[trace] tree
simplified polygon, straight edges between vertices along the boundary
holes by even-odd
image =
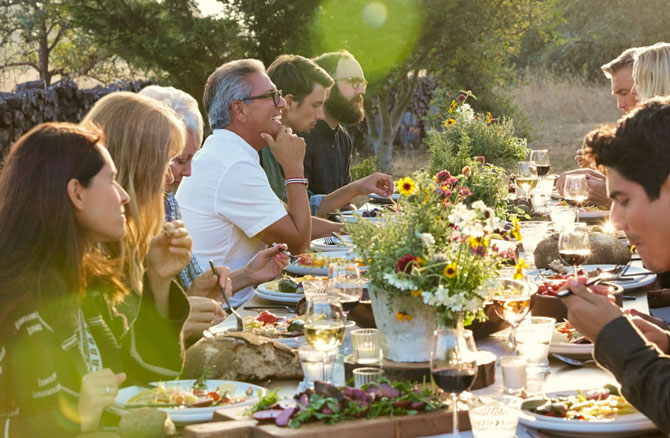
[[[154,0],[70,0],[70,10],[75,26],[83,31],[98,46],[122,58],[134,69],[142,70],[151,78],[159,82],[168,84],[183,90],[200,100],[207,78],[220,64],[243,55],[240,25],[236,21],[228,18],[201,17],[194,0],[165,0],[161,2]]]

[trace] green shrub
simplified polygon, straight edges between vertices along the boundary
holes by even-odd
[[[362,160],[362,161],[357,164],[351,166],[350,172],[352,181],[355,181],[376,172],[379,160],[377,156],[372,156]]]

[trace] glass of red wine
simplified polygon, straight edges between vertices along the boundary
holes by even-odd
[[[530,154],[530,161],[534,162],[537,172],[539,178],[541,179],[547,175],[550,171],[550,167],[549,154],[547,149],[540,149],[538,150],[532,150]]]
[[[477,371],[476,349],[473,335],[470,330],[456,329],[440,329],[434,331],[430,364],[431,372],[434,382],[452,397],[452,411],[453,419],[452,436],[458,438],[459,434],[457,401],[459,394],[469,389],[474,382]]]
[[[338,298],[346,315],[359,303],[363,293],[363,284],[357,263],[331,263],[329,268],[328,291],[329,296]]]
[[[583,223],[575,223],[570,226],[566,226],[560,234],[559,237],[558,249],[560,258],[567,264],[573,266],[573,274],[576,278],[580,266],[587,260],[591,253],[591,249],[587,225]]]

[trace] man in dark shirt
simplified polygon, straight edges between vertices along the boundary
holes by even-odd
[[[615,127],[604,127],[590,133],[585,143],[592,151],[597,165],[605,166],[607,177],[607,191],[612,203],[610,219],[615,226],[625,232],[629,242],[637,247],[637,251],[646,267],[655,272],[670,271],[670,199],[670,97],[652,99],[620,120]],[[670,332],[640,318],[626,318],[620,309],[608,301],[606,289],[599,286],[588,289],[583,285],[585,278],[568,280],[568,287],[574,293],[562,299],[568,310],[568,319],[576,329],[594,342],[594,355],[598,363],[610,371],[622,385],[622,392],[626,399],[650,419],[665,433],[670,433],[670,397]]]
[[[319,56],[313,60],[332,77],[335,83],[324,105],[324,120],[320,120],[304,139],[307,145],[304,163],[305,175],[310,181],[308,188],[313,194],[325,194],[330,193],[351,182],[350,172],[352,147],[352,140],[343,125],[356,125],[364,120],[363,98],[367,84],[361,66],[349,52],[342,50],[337,52],[330,52]]]

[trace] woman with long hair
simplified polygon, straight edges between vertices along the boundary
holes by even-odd
[[[104,408],[112,404],[119,384],[125,379],[123,363],[131,361],[129,337],[123,338],[126,321],[113,311],[113,304],[122,299],[125,293],[117,267],[109,263],[98,249],[98,244],[122,239],[125,233],[124,207],[128,202],[128,195],[115,180],[116,169],[107,150],[102,145],[102,133],[94,128],[61,123],[50,123],[38,126],[23,136],[10,150],[0,176],[0,293],[3,306],[0,312],[0,427],[5,436],[67,436],[94,429],[100,420]],[[92,277],[96,277],[96,293],[88,293]]]
[[[656,96],[665,96],[670,95],[670,44],[662,42],[643,48],[634,55],[633,74],[634,84],[631,93],[637,97],[638,101],[644,101]]]

